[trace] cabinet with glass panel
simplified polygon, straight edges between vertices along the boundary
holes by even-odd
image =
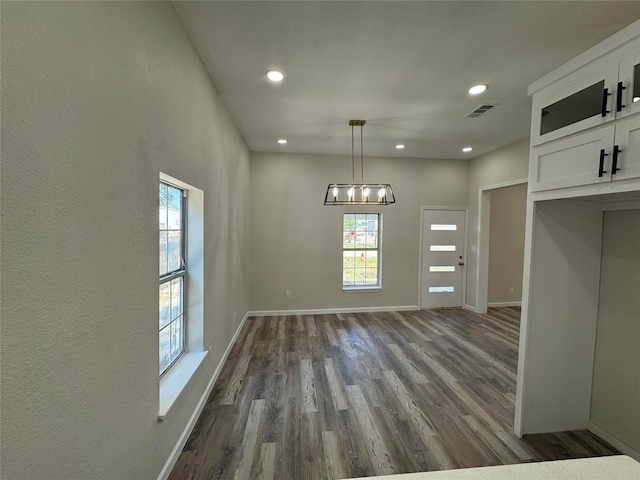
[[[533,97],[530,168],[529,183],[531,191],[537,191],[592,184],[640,177],[640,87],[640,22],[636,22],[620,33],[618,46],[614,41],[596,47],[531,86],[529,90]]]
[[[589,63],[533,93],[532,145],[538,145],[633,114],[640,112],[640,45],[637,39]]]

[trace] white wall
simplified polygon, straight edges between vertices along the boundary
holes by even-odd
[[[631,452],[620,449],[622,453],[633,454],[636,459],[640,459],[640,254],[640,210],[606,211],[604,217],[600,289],[590,417],[590,428],[595,426],[625,445]]]
[[[365,181],[372,183],[391,183],[397,200],[393,205],[378,207],[340,207],[323,205],[327,185],[332,182],[347,183],[351,180],[351,158],[314,155],[251,153],[251,311],[402,306],[417,306],[418,297],[420,206],[467,206],[468,161],[385,158],[366,157]],[[356,293],[342,291],[342,213],[353,212],[383,212],[382,290],[378,292]],[[285,298],[285,290],[292,290],[291,298]]]
[[[467,273],[466,304],[472,307],[477,306],[476,292],[477,280],[478,258],[476,253],[471,251],[472,246],[478,246],[478,197],[480,188],[528,178],[529,152],[529,139],[526,138],[497,150],[475,158],[471,161],[469,169],[469,189],[468,194],[469,204],[469,229],[467,259]]]
[[[139,2],[2,2],[2,280],[2,410],[2,479],[149,479],[157,476],[185,426],[248,305],[248,151],[169,3]],[[205,290],[204,327],[205,345],[213,344],[212,352],[193,378],[189,392],[181,398],[163,423],[158,421],[158,286],[157,190],[160,170],[205,191]]]
[[[525,244],[525,253],[535,259],[525,271],[525,275],[519,358],[515,429],[518,434],[539,433],[582,429],[586,428],[589,416],[596,330],[602,232],[602,213],[599,203],[572,199],[534,202],[528,199],[527,232],[530,251]]]
[[[527,195],[527,183],[493,190],[490,194],[490,220],[488,278],[488,304],[494,304],[521,302],[524,253],[526,201]],[[512,288],[514,293],[509,293]]]

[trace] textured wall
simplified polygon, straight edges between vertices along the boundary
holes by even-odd
[[[1,477],[8,479],[155,479],[175,444],[248,305],[248,272],[246,236],[248,229],[248,151],[169,3],[137,2],[2,2],[2,171],[2,341]],[[205,345],[214,344],[211,354],[192,381],[193,388],[181,398],[163,423],[158,421],[157,277],[158,273],[157,184],[160,170],[205,191]]]
[[[251,271],[251,310],[285,310],[358,307],[415,306],[418,302],[420,206],[467,206],[468,161],[384,158],[366,157],[365,180],[371,183],[391,183],[397,200],[396,204],[380,207],[340,207],[323,205],[327,184],[347,182],[351,179],[351,158],[314,155],[251,153]],[[342,213],[359,212],[383,213],[382,290],[377,292],[342,292]],[[292,290],[292,298],[285,298],[285,290]]]
[[[468,194],[469,202],[469,224],[467,262],[467,286],[466,293],[467,299],[466,304],[475,307],[477,303],[476,298],[477,270],[477,254],[471,251],[472,246],[478,244],[478,196],[480,188],[528,178],[529,150],[529,139],[525,138],[510,145],[476,158],[471,161],[469,172],[469,190]]]

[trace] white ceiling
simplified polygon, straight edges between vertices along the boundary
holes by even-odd
[[[364,129],[364,155],[424,158],[470,158],[496,149],[528,135],[531,114],[527,85],[640,17],[640,1],[545,1],[465,1],[384,1],[210,2],[173,1],[173,5],[202,60],[252,151],[351,155],[349,119],[367,119]],[[272,66],[286,72],[285,81],[276,86],[265,80],[264,72]],[[482,103],[500,103],[477,120],[463,117]],[[473,98],[466,91],[476,83],[490,84],[486,93]],[[474,146],[471,154],[461,153],[462,146]],[[277,145],[277,138],[288,138],[287,146]],[[408,145],[402,152],[394,148],[399,142]]]

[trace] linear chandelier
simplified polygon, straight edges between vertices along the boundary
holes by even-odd
[[[395,203],[395,198],[390,184],[364,184],[364,164],[362,128],[366,122],[365,120],[350,120],[352,147],[352,183],[348,184],[339,184],[333,183],[328,185],[324,201],[324,205],[387,205]],[[360,151],[361,183],[356,185],[355,180],[354,126],[360,126]]]

